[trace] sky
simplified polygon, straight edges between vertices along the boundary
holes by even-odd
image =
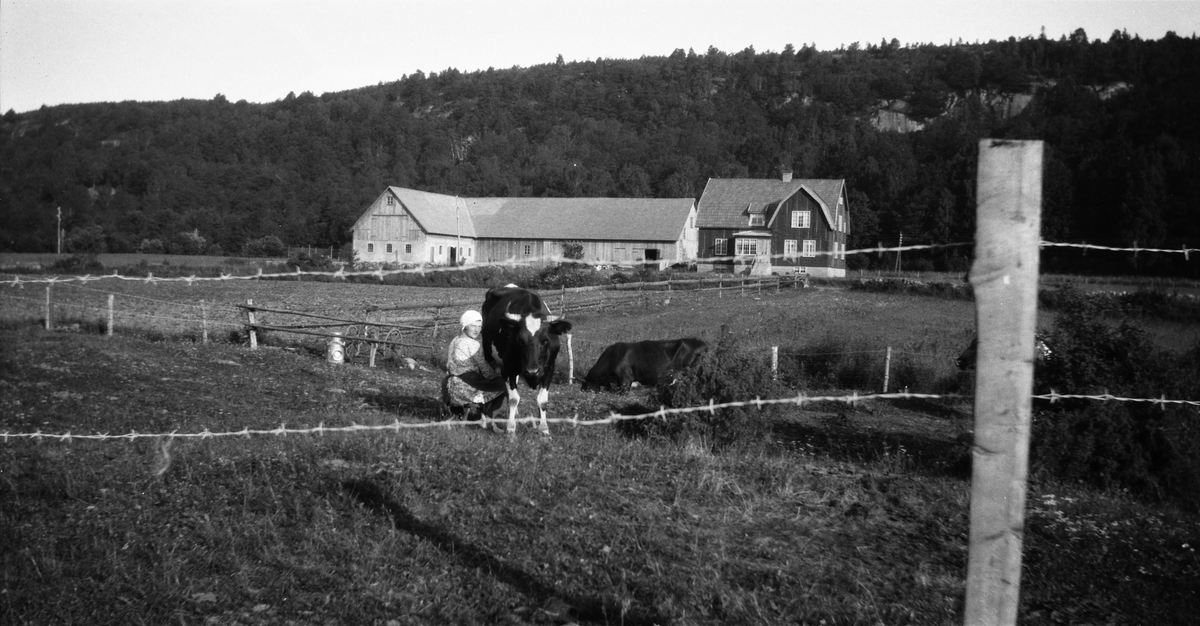
[[[318,95],[394,81],[420,70],[428,74],[452,68],[465,72],[552,63],[561,54],[565,62],[667,55],[679,48],[702,54],[711,46],[732,54],[752,46],[757,52],[780,51],[788,44],[830,50],[859,41],[864,46],[897,39],[901,44],[975,42],[1044,35],[1055,40],[1082,27],[1091,39],[1107,40],[1115,29],[1146,39],[1160,39],[1168,30],[1187,38],[1200,33],[1200,0],[822,0],[591,0],[419,0],[0,0],[0,111],[23,112],[65,103],[210,99],[220,93],[230,101],[270,102],[307,91]]]

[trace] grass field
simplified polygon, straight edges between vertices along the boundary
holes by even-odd
[[[6,439],[0,443],[0,619],[5,623],[500,624],[961,624],[967,549],[969,400],[806,404],[773,418],[773,438],[714,453],[692,442],[629,439],[608,426],[553,426],[547,441],[524,429],[515,439],[474,429],[434,427],[345,434],[89,440]],[[222,340],[201,346],[194,333],[130,327],[106,338],[84,322],[77,331],[41,331],[35,310],[5,315],[0,336],[0,433],[158,433],[430,423],[440,419],[434,365],[450,336],[443,333],[415,371],[388,357],[377,366],[327,364],[322,346],[269,336],[260,350]],[[1200,612],[1200,519],[1171,508],[1147,505],[1130,496],[1035,480],[1030,486],[1020,617],[1021,624],[1191,624]],[[950,361],[972,336],[972,303],[910,296],[813,289],[742,297],[682,296],[574,316],[575,373],[581,373],[609,341],[672,336],[730,337],[767,358],[769,347],[801,348],[839,337],[844,350],[877,351],[890,347],[937,377],[953,376]],[[170,308],[208,302],[216,309],[252,299],[258,304],[353,312],[369,305],[481,300],[481,290],[435,290],[327,283],[233,281],[203,284],[102,283],[87,287],[139,301],[147,320],[180,317]],[[563,382],[551,389],[551,416],[599,417],[654,409],[648,394],[589,394]],[[801,390],[808,394],[877,391],[874,378],[843,388]],[[41,293],[29,298],[0,300],[6,312]]]

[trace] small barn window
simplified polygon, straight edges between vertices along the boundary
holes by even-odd
[[[372,243],[368,243],[367,246],[367,252],[369,253],[373,252],[373,245]]]
[[[784,241],[784,253],[785,257],[796,257],[798,252],[798,241],[789,239]]]
[[[806,257],[816,257],[816,240],[803,240],[803,250],[801,256]]]
[[[439,245],[438,248],[438,255],[442,255],[443,253],[443,246]]]
[[[532,252],[532,248],[531,244],[524,244],[523,249],[523,254],[526,256],[530,256]]]
[[[791,228],[810,228],[811,213],[810,211],[793,211],[791,214]]]
[[[764,216],[761,214],[753,214],[749,216],[749,226],[760,226],[764,225]]]
[[[727,239],[723,238],[717,238],[714,242],[714,255],[721,256],[728,254],[727,245]]]
[[[412,252],[412,244],[405,244],[405,253],[407,254],[411,254]]]
[[[393,206],[395,203],[395,197],[389,194],[386,198],[386,204],[389,206]]]
[[[389,243],[387,244],[386,245],[386,253],[390,253],[389,254],[393,252],[393,244]]]

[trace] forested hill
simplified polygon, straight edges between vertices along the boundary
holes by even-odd
[[[1049,240],[1173,248],[1200,246],[1200,40],[1169,34],[1161,40],[1144,40],[1116,31],[1104,42],[1080,31],[1062,39],[1030,38],[976,44],[900,46],[897,41],[825,51],[788,45],[780,52],[677,51],[669,56],[586,61],[464,73],[451,69],[344,92],[293,95],[266,105],[225,99],[61,105],[24,113],[6,112],[0,123],[0,251],[53,251],[56,207],[61,206],[69,249],[120,252],[165,248],[173,252],[238,253],[249,242],[276,235],[288,245],[339,246],[349,239],[348,227],[387,184],[465,196],[565,196],[698,197],[709,177],[774,177],[787,166],[799,177],[846,178],[850,192],[852,247],[914,243],[962,242],[972,240],[977,140],[986,137],[1046,140],[1043,231]],[[1136,270],[1195,274],[1198,263],[1178,255],[1114,255],[1057,254],[1048,269]],[[965,269],[966,249],[911,260],[925,267]],[[851,267],[880,262],[872,255],[851,257]]]

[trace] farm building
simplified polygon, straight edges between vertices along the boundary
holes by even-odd
[[[697,215],[694,199],[588,198],[465,198],[392,186],[384,190],[353,225],[353,246],[359,262],[433,265],[481,263],[527,258],[533,261],[563,255],[563,243],[573,242],[582,244],[584,261],[606,264],[658,261],[661,266],[697,259]]]
[[[845,276],[845,245],[850,226],[845,179],[792,179],[791,172],[785,171],[779,180],[763,179],[709,179],[697,207],[699,227],[699,254],[703,258],[702,269],[712,269],[727,265],[736,272],[745,271],[757,274],[793,272],[828,277]]]

